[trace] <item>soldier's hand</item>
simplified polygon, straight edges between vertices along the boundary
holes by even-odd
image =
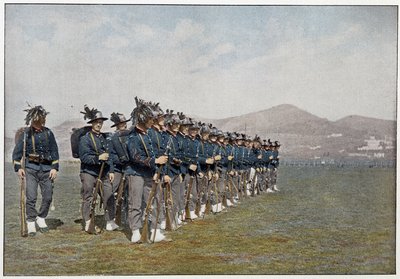
[[[171,183],[171,179],[168,175],[164,175],[164,182],[167,183]]]
[[[156,172],[153,177],[153,181],[158,181],[159,177],[159,176]]]
[[[230,176],[234,176],[235,172],[234,171],[230,171],[229,174]]]
[[[109,157],[109,153],[105,152],[99,155],[99,160],[102,161],[107,161]]]
[[[109,173],[109,179],[112,184],[114,180],[114,173]]]
[[[257,156],[258,159],[262,159],[262,155],[261,154]]]
[[[25,178],[25,173],[24,169],[20,168],[18,171],[18,175],[21,179]]]
[[[168,156],[163,155],[161,156],[157,158],[156,157],[155,163],[161,165],[165,164],[168,160]]]
[[[210,170],[207,174],[208,176],[208,180],[211,180],[213,175],[211,171]]]
[[[212,158],[207,158],[206,160],[206,164],[209,164],[210,165],[214,163],[214,159]]]
[[[192,163],[189,167],[190,170],[195,171],[197,170],[197,165],[193,164]]]
[[[214,175],[214,179],[217,180],[219,179],[219,175],[217,171]]]
[[[180,183],[184,182],[183,181],[183,175],[181,173],[179,176]]]
[[[198,175],[201,180],[204,176],[203,172],[199,172]]]
[[[51,180],[55,180],[57,176],[57,170],[55,169],[51,169],[50,174],[49,172],[49,177]]]
[[[216,155],[214,158],[215,161],[217,161],[221,160],[221,155]]]
[[[228,156],[228,160],[230,161],[233,160],[234,157],[232,156]]]
[[[272,160],[273,158],[272,154],[270,157],[269,155],[269,160]]]

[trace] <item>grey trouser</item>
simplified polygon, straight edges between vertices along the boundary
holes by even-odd
[[[193,181],[191,191],[189,198],[189,209],[190,211],[194,211],[195,210],[195,206],[197,202],[198,192],[196,187],[200,187],[200,185],[197,185],[196,177],[193,177]],[[188,186],[190,181],[190,176],[188,175],[187,174],[188,180]],[[187,188],[187,192],[188,190],[190,188]],[[186,198],[185,201],[186,203]]]
[[[35,221],[37,216],[43,218],[47,217],[48,213],[52,200],[52,196],[53,190],[51,181],[49,177],[49,171],[44,172],[42,171],[38,171],[26,168],[26,207],[27,221],[31,222]],[[36,207],[37,195],[38,185],[40,186],[41,192],[42,200],[39,212],[37,212]]]
[[[174,175],[176,176],[171,177],[171,187],[172,197],[173,203],[172,216],[176,216],[177,213],[184,209],[184,203],[182,199],[184,196],[185,179],[181,183],[180,180],[180,176],[178,175]]]
[[[121,207],[122,215],[121,213],[122,219],[122,223],[126,223],[127,214],[124,215],[123,213],[127,213],[128,211],[128,201],[127,203],[128,197],[128,179],[126,175],[125,177],[124,190],[122,194],[122,198],[121,203],[122,201]],[[114,175],[113,187],[115,199],[116,199],[119,187],[123,174],[118,172],[115,172]]]
[[[93,194],[98,194],[93,192],[96,184],[97,177],[87,173],[81,173],[80,176],[82,184],[81,192],[82,202],[82,212],[83,220],[86,221],[90,219],[91,206],[93,198]],[[103,205],[105,208],[105,212],[104,216],[106,221],[110,221],[114,219],[115,215],[115,200],[113,194],[113,187],[109,180],[108,174],[101,179],[102,183],[103,193],[104,197],[103,198]]]
[[[277,168],[273,168],[272,170],[271,168],[271,186],[276,185],[277,179]]]
[[[128,177],[129,189],[129,199],[128,220],[131,231],[142,228],[142,217],[144,213],[147,201],[150,195],[152,184],[152,177],[145,177],[129,175]],[[156,228],[156,211],[158,200],[161,196],[160,187],[157,187],[157,191],[153,203],[151,214],[148,218],[152,221],[151,224],[151,228]]]

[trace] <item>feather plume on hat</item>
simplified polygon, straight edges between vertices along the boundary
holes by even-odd
[[[90,109],[89,108],[85,103],[84,108],[84,112],[81,111],[80,113],[84,114],[84,120],[88,120],[86,119],[93,120],[95,118],[98,111],[98,110],[94,108]]]
[[[24,120],[25,120],[26,125],[29,125],[29,123],[31,120],[36,121],[41,117],[45,117],[50,112],[46,112],[46,111],[41,105],[33,107],[28,103],[28,107],[30,108],[23,110],[28,113],[27,114],[27,115]]]

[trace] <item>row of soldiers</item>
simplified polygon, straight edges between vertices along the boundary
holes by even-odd
[[[258,136],[251,138],[244,134],[223,132],[212,125],[194,121],[182,113],[175,113],[171,110],[164,111],[156,104],[135,98],[136,104],[129,119],[119,113],[112,113],[111,120],[116,130],[112,135],[101,132],[104,121],[109,120],[99,111],[85,106],[84,117],[90,126],[75,130],[71,139],[72,148],[74,157],[79,157],[81,164],[80,168],[83,225],[86,232],[95,234],[101,231],[94,223],[94,211],[98,192],[104,205],[106,231],[123,230],[121,215],[123,200],[127,202],[126,222],[132,232],[131,243],[168,241],[164,231],[177,229],[189,220],[194,220],[211,212],[219,213],[227,207],[234,206],[245,196],[278,191],[276,186],[277,170],[279,163],[278,151],[280,146],[279,142],[263,141]],[[36,222],[41,232],[46,227],[44,219],[52,199],[43,203],[41,209],[37,215]],[[28,232],[31,236],[35,226],[35,211],[28,209],[27,199]],[[53,169],[58,169],[58,154],[47,160],[51,170],[47,176],[51,180],[55,178]],[[18,160],[22,152],[20,140],[13,154],[16,171],[18,171]],[[32,144],[28,144],[27,155],[32,153]],[[128,121],[132,121],[132,126],[128,128]]]

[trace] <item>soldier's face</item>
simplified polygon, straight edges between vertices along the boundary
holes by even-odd
[[[203,140],[208,140],[209,136],[209,133],[204,133],[201,135]]]
[[[216,142],[217,138],[217,137],[213,135],[214,136],[210,136],[210,140],[213,142]]]
[[[165,120],[163,116],[161,116],[157,118],[157,122],[159,124],[157,125],[164,126],[164,122]]]
[[[127,128],[127,123],[125,122],[126,123],[121,123],[116,126],[117,130],[126,130]]]
[[[185,125],[181,126],[180,125],[180,130],[184,135],[188,135],[189,127]]]
[[[147,129],[149,129],[153,124],[153,119],[149,118],[145,123],[146,130]]]
[[[44,127],[46,122],[46,116],[39,116],[37,119],[33,120],[32,121],[32,125],[39,128]]]
[[[180,125],[178,124],[172,124],[170,127],[171,130],[176,133],[177,131],[178,133],[179,129]]]
[[[96,119],[93,123],[92,121],[92,129],[96,132],[100,132],[103,125],[103,120],[99,119],[97,121]]]
[[[224,143],[224,137],[219,137],[218,140],[220,143]]]
[[[189,132],[191,137],[195,137],[198,133],[198,129],[190,129]]]

